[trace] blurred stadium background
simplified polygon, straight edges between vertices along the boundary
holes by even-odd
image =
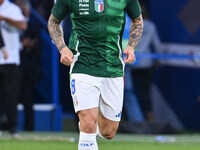
[[[151,20],[156,24],[160,38],[165,48],[165,54],[161,55],[157,54],[146,56],[149,59],[158,59],[161,63],[161,67],[155,71],[151,95],[153,103],[153,111],[155,116],[155,120],[161,122],[168,122],[172,128],[180,133],[198,133],[200,130],[200,58],[200,1],[198,0],[148,0],[142,0],[147,5]],[[27,138],[27,144],[34,145],[34,138],[29,139],[27,136],[36,135],[37,137],[50,136],[59,136],[61,142],[72,138],[77,138],[77,117],[74,113],[69,87],[69,79],[68,74],[69,68],[59,63],[59,55],[57,50],[51,40],[47,30],[47,22],[33,6],[31,13],[31,18],[36,22],[41,31],[42,43],[42,53],[41,57],[42,65],[42,79],[35,86],[34,98],[35,102],[34,108],[35,114],[35,134],[26,135],[23,131],[24,116],[22,104],[18,105],[19,114],[18,115],[18,130],[21,131],[22,137]],[[140,136],[132,134],[130,135],[118,135],[111,145],[119,140],[126,145],[130,145],[130,149],[155,150],[160,148],[170,150],[177,149],[186,150],[195,150],[200,149],[200,136],[196,134],[192,135],[171,135],[177,139],[172,145],[166,143],[163,145],[155,144],[156,136]],[[69,15],[63,22],[65,33],[66,44],[70,35],[70,29],[71,25]],[[5,147],[7,140],[9,137],[5,132],[6,136],[0,137],[0,149],[7,150]],[[42,131],[54,132],[67,131],[65,135],[61,133],[37,133]],[[14,146],[7,149],[12,150],[18,142],[14,140],[9,141]],[[106,147],[106,142],[103,149],[115,149]],[[77,145],[71,143],[72,149]],[[52,140],[53,141],[59,141],[59,138]],[[54,149],[49,147],[43,149]],[[27,149],[32,149],[30,145]],[[21,146],[20,150],[24,150]],[[61,144],[61,149],[64,149]],[[139,58],[144,56],[137,56]],[[49,143],[51,146],[51,139]],[[40,149],[36,147],[35,149]]]

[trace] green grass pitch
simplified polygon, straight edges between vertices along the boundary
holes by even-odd
[[[156,135],[146,135],[126,134],[117,134],[113,140],[105,140],[98,138],[99,150],[200,150],[200,134],[185,134],[169,135],[170,137],[174,137],[176,141],[170,142],[166,142],[162,143],[156,142]],[[77,145],[78,133],[61,132],[61,133],[50,133],[40,132],[42,133],[35,132],[31,133],[25,132],[20,133],[20,137],[17,139],[11,138],[8,133],[4,132],[2,136],[0,136],[0,150],[77,150]]]

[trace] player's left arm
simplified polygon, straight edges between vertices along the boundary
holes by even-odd
[[[140,16],[135,19],[132,19],[131,25],[130,27],[129,40],[128,45],[124,50],[124,54],[128,55],[127,56],[124,60],[124,62],[129,64],[133,62],[135,62],[136,58],[135,59],[135,54],[134,54],[136,46],[137,46],[142,35],[143,29],[143,20],[142,13]]]

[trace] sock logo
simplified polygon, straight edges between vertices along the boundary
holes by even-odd
[[[78,145],[85,147],[95,146],[94,145],[94,143],[81,143]]]

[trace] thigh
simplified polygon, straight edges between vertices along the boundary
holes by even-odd
[[[99,109],[102,115],[107,119],[111,121],[115,121],[118,122],[121,120],[121,116],[123,103],[124,85],[124,82],[123,77],[120,77],[116,78],[108,78],[104,79],[101,86],[100,85],[100,89],[101,95],[99,105]]]
[[[99,104],[100,91],[99,90],[96,85],[97,84],[97,80],[94,79],[96,78],[91,76],[80,74],[71,74],[70,79],[70,85],[71,93],[73,101],[75,112],[82,111],[80,110],[85,110],[93,108],[98,108]]]

